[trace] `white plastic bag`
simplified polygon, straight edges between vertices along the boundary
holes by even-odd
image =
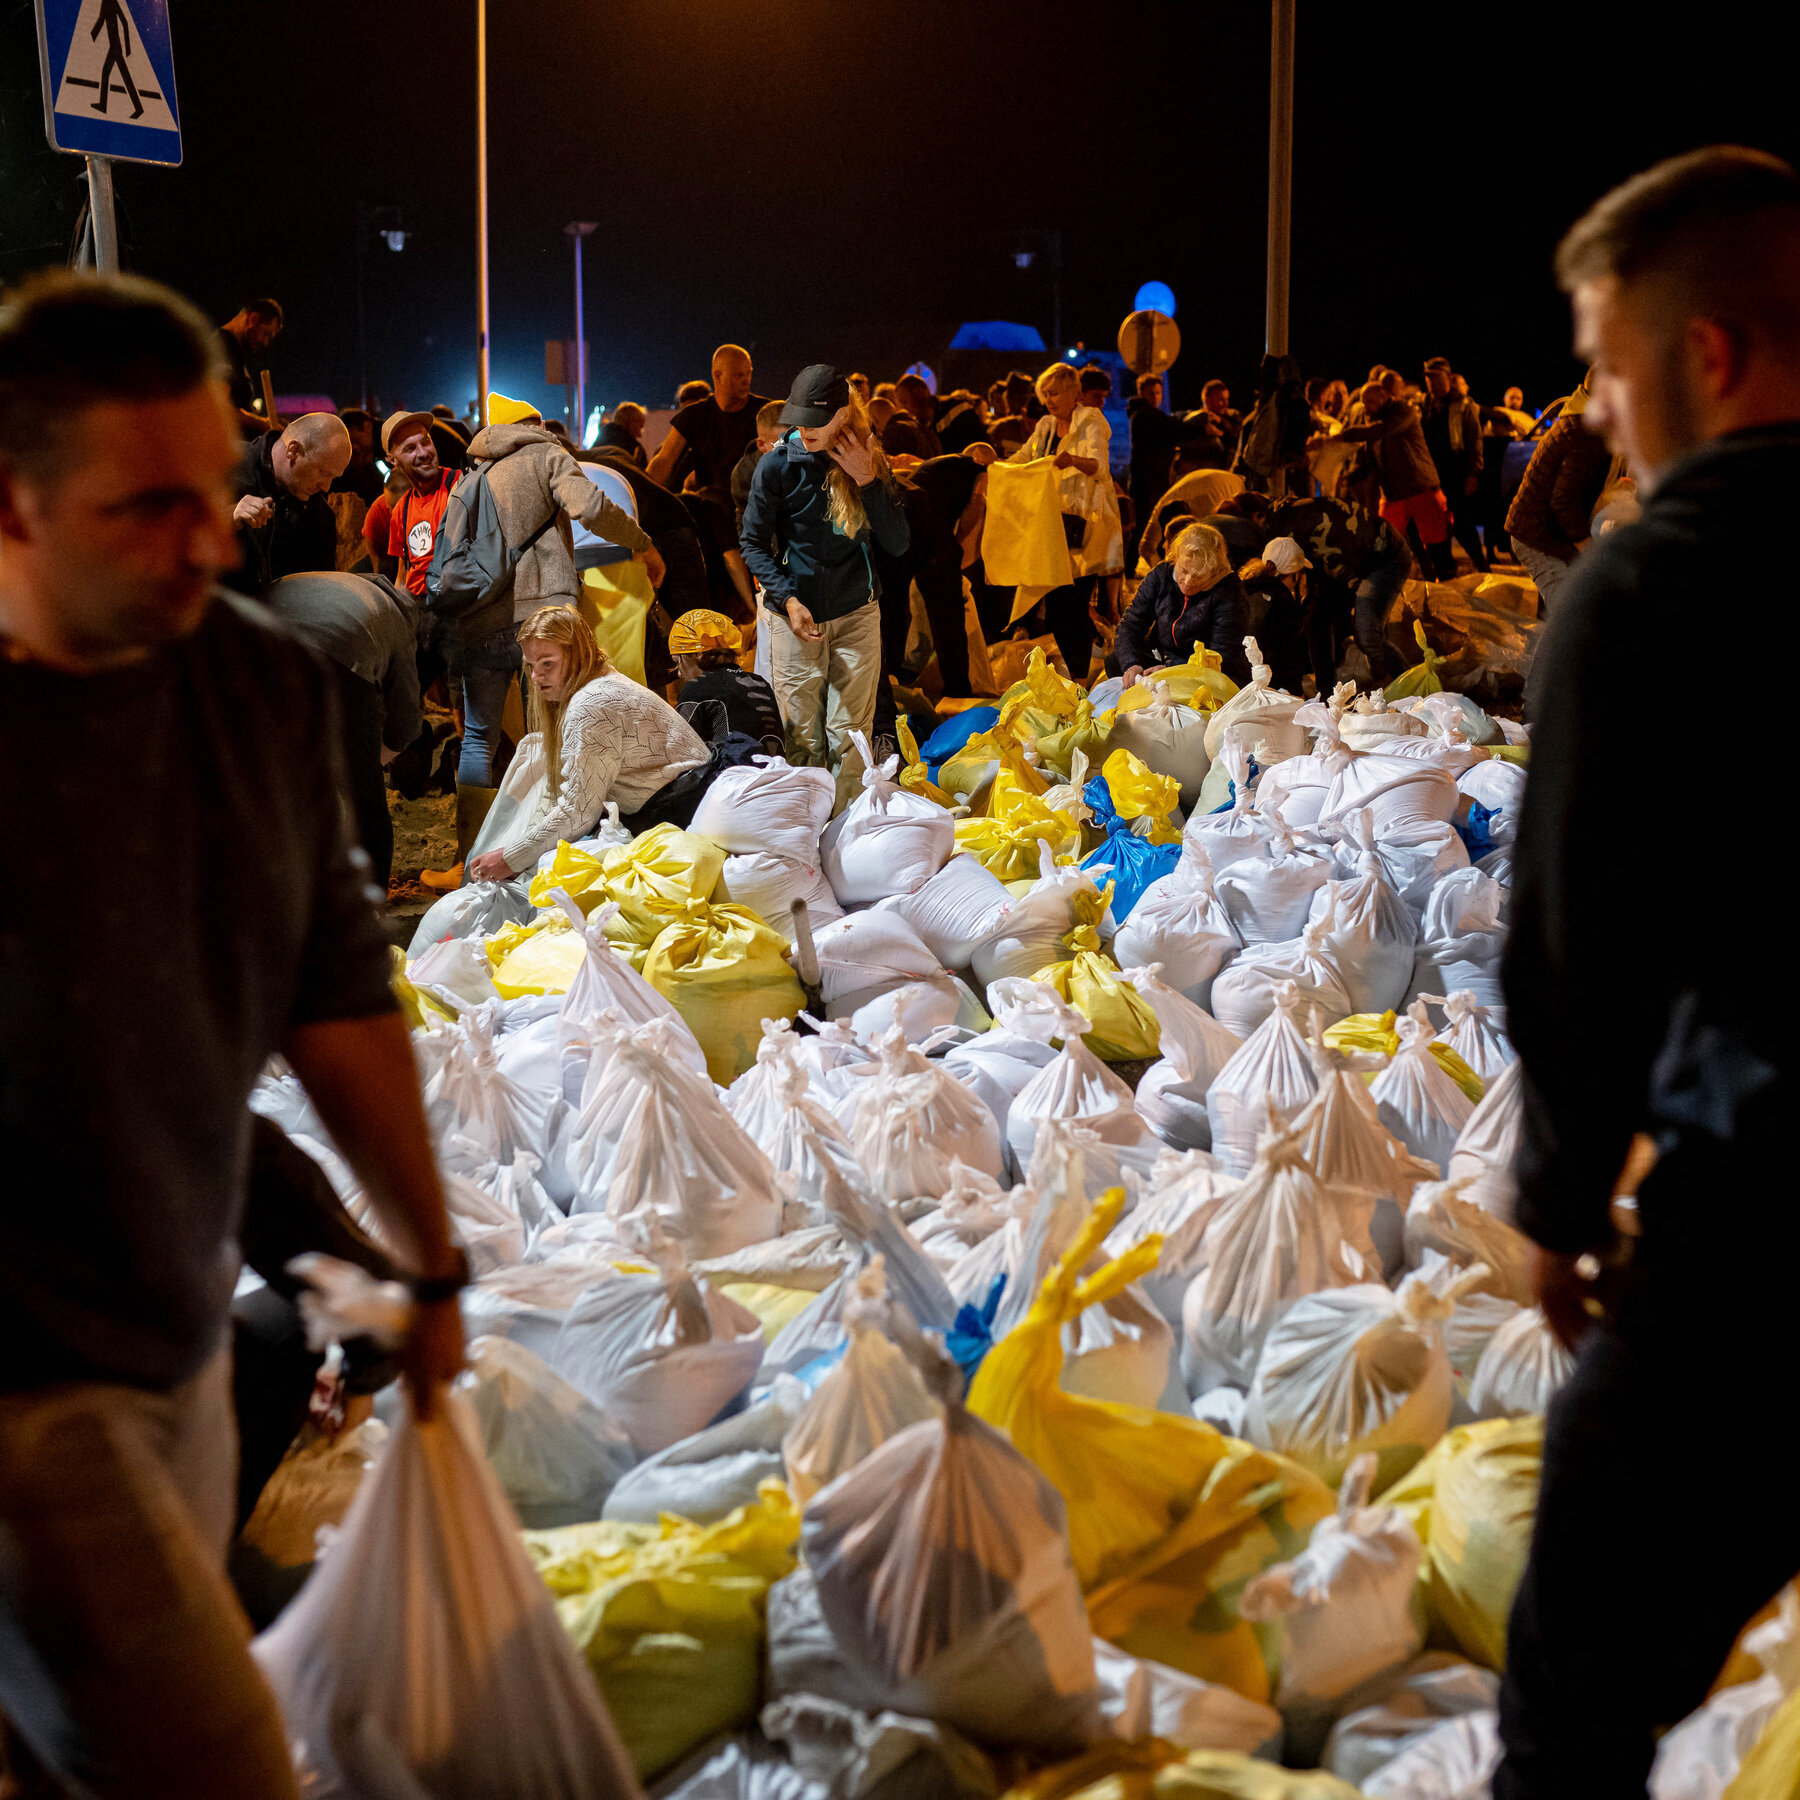
[[[293,1604],[252,1647],[295,1743],[300,1783],[317,1800],[488,1800],[589,1800],[596,1794],[638,1797],[642,1791],[597,1688],[559,1621],[553,1599],[524,1553],[508,1503],[480,1453],[478,1428],[463,1395],[443,1395],[438,1416],[420,1425],[408,1409],[354,1502],[332,1549]]]
[[[1227,732],[1221,755],[1217,755],[1207,785],[1210,789],[1223,771],[1227,773],[1233,798],[1219,811],[1199,811],[1187,821],[1183,833],[1184,844],[1192,844],[1204,852],[1213,871],[1220,873],[1243,859],[1265,857],[1269,854],[1269,820],[1255,810],[1250,751],[1239,732]],[[1208,803],[1203,795],[1202,808]]]
[[[751,910],[769,926],[794,941],[792,906],[797,899],[807,903],[809,925],[814,931],[844,915],[830,885],[816,864],[763,852],[726,857],[720,882],[728,899]]]
[[[1204,742],[1208,756],[1217,759],[1228,728],[1242,727],[1247,747],[1254,750],[1259,743],[1265,746],[1267,753],[1256,758],[1265,768],[1288,756],[1302,755],[1308,746],[1306,728],[1294,720],[1304,701],[1272,686],[1272,670],[1263,660],[1255,637],[1245,637],[1244,646],[1251,669],[1251,683],[1225,702],[1207,721]]]
[[[1161,1140],[1177,1149],[1211,1149],[1211,1125],[1205,1097],[1213,1081],[1240,1046],[1242,1041],[1204,1009],[1160,979],[1160,964],[1124,969],[1122,979],[1136,989],[1157,1016],[1162,1057],[1141,1076],[1134,1094],[1135,1109]]]
[[[816,866],[819,858],[819,839],[835,804],[835,782],[828,769],[791,765],[779,757],[755,756],[749,763],[721,770],[701,798],[687,829],[712,841],[733,856],[769,854]]]
[[[1161,963],[1164,980],[1200,1006],[1208,1007],[1214,979],[1242,947],[1228,912],[1217,897],[1207,849],[1191,827],[1183,835],[1182,853],[1175,869],[1148,884],[1115,937],[1112,954],[1121,966]]]
[[[1057,864],[1048,843],[1039,839],[1039,879],[1026,894],[1009,902],[991,935],[973,948],[970,964],[978,980],[989,985],[1001,979],[1028,979],[1065,956],[1063,941],[1075,922],[1071,901],[1077,892],[1095,891],[1091,876],[1078,868]]]
[[[971,853],[955,854],[916,891],[879,901],[876,911],[892,911],[905,920],[943,968],[954,971],[968,967],[976,948],[999,931],[1013,898],[1008,888]]]
[[[1156,774],[1172,777],[1180,783],[1180,801],[1185,810],[1196,804],[1211,760],[1206,741],[1207,715],[1172,700],[1167,683],[1153,680],[1148,685],[1153,698],[1150,705],[1116,714],[1109,742],[1111,749],[1127,749]]]
[[[407,968],[407,977],[420,992],[445,1003],[454,1013],[500,999],[491,977],[491,968],[479,937],[450,937],[428,945]]]
[[[1372,821],[1367,809],[1357,809],[1343,823],[1345,843],[1355,847],[1356,873],[1332,882],[1313,898],[1311,919],[1317,921],[1331,911],[1326,946],[1343,979],[1353,1012],[1382,1012],[1400,1007],[1408,990],[1416,957],[1417,927],[1411,913],[1390,885],[1375,847]]]
[[[906,918],[886,910],[876,909],[851,913],[814,932],[822,996],[828,1004],[902,982],[941,976],[943,966]]]
[[[1056,1030],[1063,1040],[1062,1051],[1023,1086],[1014,1097],[1007,1116],[1008,1143],[1018,1167],[1029,1166],[1040,1126],[1044,1121],[1077,1122],[1094,1130],[1103,1141],[1123,1146],[1139,1145],[1149,1136],[1148,1128],[1136,1112],[1132,1090],[1085,1046],[1085,1034],[1092,1028],[1089,1020],[1045,986],[1037,1006],[1044,1015],[1056,1015]]]
[[[1481,1005],[1499,1008],[1505,1004],[1501,981],[1501,963],[1506,941],[1504,914],[1507,889],[1479,870],[1465,868],[1452,870],[1435,883],[1424,903],[1409,998],[1424,993],[1448,994],[1468,990]]]
[[[1323,1758],[1323,1768],[1356,1786],[1396,1758],[1411,1742],[1435,1728],[1439,1721],[1473,1712],[1493,1711],[1497,1704],[1499,1679],[1493,1672],[1447,1652],[1428,1652],[1417,1658],[1394,1685],[1386,1689],[1375,1703],[1345,1715],[1332,1729]]]
[[[1224,1066],[1207,1092],[1206,1102],[1212,1133],[1212,1150],[1227,1170],[1238,1174],[1248,1169],[1256,1153],[1258,1141],[1267,1126],[1269,1105],[1282,1123],[1294,1118],[1317,1091],[1318,1081],[1309,1048],[1296,1020],[1302,1004],[1298,988],[1285,982],[1276,986],[1274,1010]]]
[[[1366,1779],[1362,1791],[1367,1800],[1490,1800],[1492,1778],[1502,1759],[1497,1713],[1483,1711],[1447,1719],[1412,1741],[1394,1760]]]
[[[864,762],[862,792],[825,828],[820,840],[822,867],[840,903],[871,902],[893,895],[916,892],[954,853],[954,820],[950,812],[933,800],[904,789],[893,779],[899,760],[894,756],[877,766],[865,736],[852,731],[851,737]]]
[[[1156,1267],[1136,1283],[1178,1334],[1182,1328],[1182,1306],[1187,1289],[1205,1266],[1205,1230],[1215,1212],[1240,1184],[1237,1178],[1224,1174],[1212,1157],[1201,1151],[1160,1158],[1148,1182],[1139,1182],[1139,1200],[1108,1236],[1104,1248],[1108,1258],[1117,1258],[1152,1234],[1160,1235],[1163,1243]]]
[[[879,1192],[895,1202],[943,1193],[953,1164],[959,1160],[999,1179],[1003,1167],[998,1128],[987,1108],[947,1070],[908,1048],[899,1029],[887,1033],[878,1044],[879,1071],[862,1083],[856,1099],[851,1139],[858,1161]]]
[[[1276,815],[1292,830],[1313,826],[1322,811],[1334,782],[1353,754],[1342,742],[1337,715],[1330,707],[1316,700],[1298,708],[1294,721],[1314,734],[1313,751],[1286,758],[1268,770],[1258,783],[1255,801],[1258,813]]]
[[[1348,1016],[1355,1009],[1331,948],[1332,913],[1328,910],[1306,925],[1299,936],[1280,942],[1260,944],[1247,949],[1213,984],[1212,1008],[1221,1025],[1242,1040],[1248,1038],[1274,1011],[1276,990],[1291,985],[1319,1024],[1327,1027]]]
[[[1522,1065],[1515,1060],[1492,1083],[1460,1131],[1445,1176],[1467,1183],[1464,1190],[1470,1200],[1510,1224],[1515,1216],[1516,1182],[1513,1171],[1523,1128]]]
[[[432,946],[444,941],[489,937],[510,923],[522,923],[530,918],[533,910],[522,877],[499,882],[471,882],[441,897],[422,915],[407,949],[409,963],[423,957]]]
[[[1059,1035],[1066,1006],[1052,988],[1023,978],[999,978],[988,987],[988,1001],[995,1015],[995,1028],[949,1050],[942,1058],[943,1067],[977,1096],[993,1115],[1005,1154],[1004,1180],[1016,1180],[1023,1171],[1011,1148],[1008,1126],[1013,1099],[1037,1073],[1057,1057],[1050,1040]]]
[[[1418,998],[1444,1009],[1448,1020],[1442,1040],[1487,1084],[1492,1084],[1515,1059],[1516,1053],[1491,1008],[1480,1003],[1472,992],[1464,990],[1447,995],[1421,994]]]
[[[620,911],[617,902],[607,901],[586,916],[564,890],[557,889],[553,898],[586,942],[586,956],[561,999],[556,1036],[559,1045],[565,1048],[577,1038],[590,1039],[603,1010],[612,1008],[623,1026],[636,1027],[657,1019],[666,1020],[674,1029],[669,1048],[702,1077],[706,1072],[705,1054],[678,1010],[613,949],[605,928]]]
[[[1112,1734],[1129,1743],[1155,1737],[1185,1749],[1217,1749],[1252,1755],[1271,1746],[1283,1727],[1279,1712],[1229,1689],[1150,1660],[1138,1658],[1096,1637],[1094,1641],[1095,1667],[1101,1690],[1101,1709]]]
[[[1436,1035],[1424,1017],[1424,1005],[1416,1001],[1408,1013],[1395,1022],[1401,1046],[1369,1089],[1384,1127],[1414,1154],[1446,1170],[1459,1132],[1471,1116],[1474,1105],[1428,1050]]]
[[[1266,854],[1242,859],[1225,869],[1218,877],[1217,894],[1244,946],[1284,942],[1300,935],[1311,910],[1314,896],[1332,876],[1332,857],[1326,849],[1304,846],[1278,817],[1266,821]]]
[[[1317,821],[1321,829],[1340,825],[1351,812],[1368,808],[1378,840],[1407,828],[1450,821],[1461,799],[1453,776],[1430,763],[1412,756],[1372,753],[1354,757],[1338,775]]]
[[[1468,1404],[1475,1416],[1482,1419],[1544,1414],[1556,1391],[1574,1371],[1574,1358],[1556,1339],[1540,1307],[1525,1307],[1495,1331],[1482,1353],[1470,1385]]]

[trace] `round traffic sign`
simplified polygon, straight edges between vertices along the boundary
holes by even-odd
[[[1135,374],[1160,373],[1169,368],[1178,357],[1181,341],[1179,330],[1173,319],[1164,313],[1153,309],[1140,309],[1127,316],[1120,329],[1118,340],[1119,350],[1126,364]]]

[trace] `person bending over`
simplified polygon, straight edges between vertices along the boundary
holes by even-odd
[[[1119,626],[1115,651],[1127,687],[1157,668],[1186,662],[1197,644],[1219,653],[1223,671],[1242,687],[1251,681],[1243,641],[1250,628],[1250,603],[1232,567],[1223,537],[1212,526],[1199,523],[1188,526],[1175,540],[1169,559],[1153,569],[1140,585]]]
[[[785,743],[782,719],[773,689],[761,676],[738,665],[744,639],[737,625],[713,610],[694,610],[677,619],[670,631],[669,643],[681,684],[676,703],[681,715],[714,741],[727,730],[757,741],[764,754],[783,756]]]

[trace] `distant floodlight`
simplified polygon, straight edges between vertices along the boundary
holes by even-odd
[[[1020,270],[1029,270],[1033,265],[1035,258],[1035,253],[1028,250],[1021,250],[1014,253],[1015,267]]]
[[[394,229],[381,230],[380,234],[390,251],[397,253],[403,252],[407,238],[410,234],[404,230]]]
[[[1133,311],[1159,311],[1170,318],[1176,317],[1176,301],[1171,287],[1163,281],[1152,280],[1144,283],[1138,290],[1133,303]]]

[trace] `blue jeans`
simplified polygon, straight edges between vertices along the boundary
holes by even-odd
[[[457,774],[458,785],[487,788],[495,785],[494,765],[508,690],[522,667],[522,653],[511,626],[465,649],[462,655],[462,682],[464,725]]]

